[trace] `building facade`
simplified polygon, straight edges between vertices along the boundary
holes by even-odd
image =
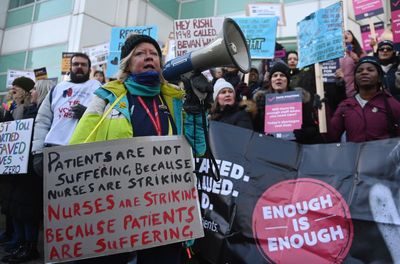
[[[336,2],[336,0],[271,0],[265,1],[243,0],[105,0],[1,0],[0,5],[0,96],[7,92],[6,81],[8,69],[23,70],[32,70],[36,68],[46,67],[48,76],[61,79],[61,52],[73,52],[80,51],[84,48],[109,42],[111,27],[122,27],[148,25],[157,25],[159,43],[165,43],[173,29],[173,20],[198,17],[225,16],[246,16],[246,4],[260,2],[280,2],[284,4],[284,11],[286,19],[286,26],[278,28],[277,33],[278,41],[289,49],[296,47],[296,24],[312,12]],[[349,18],[345,26],[352,29],[359,36],[359,26],[352,17],[351,11],[344,15]],[[344,1],[346,10],[351,1]],[[388,2],[385,6],[386,12],[388,8]],[[383,20],[388,21],[384,16]]]

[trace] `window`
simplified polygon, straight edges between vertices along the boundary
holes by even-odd
[[[65,44],[60,44],[32,50],[25,52],[21,52],[13,54],[8,55],[0,56],[0,94],[1,94],[7,91],[6,83],[7,75],[7,70],[10,69],[23,70],[28,69],[32,70],[37,68],[46,67],[47,73],[49,78],[60,77],[61,73],[61,68],[62,52],[67,49],[67,44],[63,43]]]
[[[12,27],[29,23],[37,21],[42,21],[61,16],[67,15],[72,13],[73,9],[74,0],[15,0],[11,0],[6,20],[6,28]]]
[[[9,7],[9,9],[12,9],[20,7],[33,3],[36,0],[10,0]]]

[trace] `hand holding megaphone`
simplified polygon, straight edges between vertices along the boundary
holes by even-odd
[[[211,85],[203,74],[195,72],[190,77],[182,76],[181,79],[182,83],[183,83],[186,95],[185,96],[185,100],[183,106],[185,112],[192,114],[199,114],[207,109],[211,106],[213,89]]]

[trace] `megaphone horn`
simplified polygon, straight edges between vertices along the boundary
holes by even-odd
[[[214,67],[227,66],[236,66],[241,72],[246,73],[250,70],[251,60],[249,51],[245,37],[240,28],[234,20],[230,18],[225,18],[223,24],[223,29],[214,41],[213,41],[207,46],[191,52],[171,60],[166,63],[163,70],[163,75],[166,80],[171,81],[177,79],[180,75],[194,70],[197,71],[203,71]]]

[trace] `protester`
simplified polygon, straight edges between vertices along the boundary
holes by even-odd
[[[399,60],[394,49],[394,45],[392,41],[388,40],[385,40],[378,43],[378,47],[377,51],[379,62],[383,71],[383,83],[385,88],[388,89],[391,94],[400,102],[400,89],[396,88],[396,72],[399,64]]]
[[[35,172],[39,175],[43,175],[42,166],[43,168],[43,148],[46,147],[60,145],[67,145],[79,119],[83,114],[86,108],[85,106],[89,103],[94,91],[102,85],[96,80],[89,80],[91,63],[89,58],[86,54],[80,53],[75,53],[71,58],[70,77],[70,81],[65,81],[58,84],[44,99],[40,107],[35,121],[33,142],[32,143],[32,151],[34,155],[34,166]]]
[[[98,70],[94,72],[93,76],[95,80],[97,80],[102,84],[104,84],[106,82],[104,73],[105,72]]]
[[[97,89],[89,107],[80,121],[71,139],[71,144],[144,136],[174,135],[182,132],[182,128],[175,118],[181,115],[181,101],[184,95],[184,91],[165,82],[161,73],[161,62],[162,54],[158,43],[151,37],[144,35],[130,35],[126,40],[121,50],[121,60],[118,75],[118,80],[110,82]],[[184,132],[190,143],[194,141],[193,135],[197,135],[195,150],[200,154],[205,154],[204,135],[201,123],[201,116],[197,114],[201,107],[198,99],[189,97],[189,90],[183,106],[186,112],[184,120]],[[176,243],[149,249],[137,251],[137,263],[181,263],[182,243]],[[129,258],[129,254],[119,254],[83,261],[79,263],[125,263]],[[199,80],[203,84],[209,86],[207,79],[201,75],[197,75],[184,84],[197,84]],[[112,114],[104,111],[112,104]],[[196,132],[192,129],[193,122],[195,122]],[[211,87],[206,87],[208,91],[212,91]],[[105,121],[100,121],[105,114]],[[99,128],[94,130],[97,123]]]
[[[14,233],[12,239],[5,248],[10,254],[3,257],[1,262],[10,263],[22,263],[39,258],[39,253],[37,247],[39,228],[39,224],[42,218],[42,180],[34,174],[31,164],[31,158],[29,158],[28,171],[26,174],[18,174],[2,176],[3,180],[9,181],[8,190],[1,190],[1,195],[7,195],[7,198],[3,201],[1,206],[10,216],[12,220]],[[34,118],[37,112],[35,105],[34,97],[32,101],[31,93],[35,84],[33,80],[25,77],[19,77],[14,80],[12,90],[14,95],[13,99],[16,103],[16,107],[12,110],[8,112],[9,121],[30,118]],[[4,184],[0,184],[4,188]]]
[[[210,71],[213,78],[211,82],[212,84],[213,85],[214,85],[216,81],[220,78],[222,78],[225,72],[224,68],[220,67],[217,67],[210,70]]]
[[[239,72],[239,68],[231,66],[229,67],[225,67],[225,72],[223,77],[227,82],[231,83],[235,90],[235,94],[236,98],[237,101],[241,101],[244,96],[248,98],[252,97],[251,96],[250,90],[248,86],[241,80],[241,76]]]
[[[356,142],[362,142],[400,136],[400,131],[398,125],[400,118],[400,103],[388,92],[384,89],[382,81],[383,73],[382,69],[378,61],[375,57],[368,56],[361,58],[354,71],[355,79],[356,95],[341,102],[333,117],[330,122],[330,126],[328,129],[328,138],[332,141],[339,142],[343,132],[346,132],[347,141]]]
[[[288,51],[286,55],[287,57],[286,56],[287,63],[290,69],[290,75],[292,76],[297,74],[298,72],[299,74],[299,69],[297,68],[298,60],[298,53],[295,51]]]
[[[340,59],[340,67],[343,72],[346,89],[346,97],[353,97],[356,93],[354,86],[354,70],[355,66],[361,57],[366,56],[366,54],[361,47],[358,41],[350,30],[345,30],[344,36],[346,47],[346,53],[344,57]]]
[[[259,77],[259,72],[257,68],[255,67],[251,67],[250,72],[249,70],[248,86],[250,97],[251,99],[254,95],[255,91],[259,89],[262,85],[262,81],[261,83]]]
[[[293,132],[296,138],[296,142],[306,144],[321,143],[321,138],[313,116],[313,107],[310,94],[305,90],[301,88],[291,89],[289,86],[290,78],[289,67],[285,63],[277,62],[270,70],[270,85],[267,90],[258,91],[255,95],[258,110],[255,130],[262,133],[264,132],[265,101],[265,95],[268,93],[282,93],[295,90],[299,91],[302,97],[302,124],[301,129],[295,129]]]
[[[253,129],[252,119],[250,113],[246,111],[246,107],[250,111],[252,110],[255,115],[255,104],[252,109],[248,104],[247,107],[243,104],[239,105],[236,99],[235,95],[235,91],[232,85],[224,79],[220,77],[217,81],[214,86],[214,91],[213,96],[214,102],[211,109],[210,114],[210,119],[249,129]],[[249,102],[249,100],[245,100]]]

